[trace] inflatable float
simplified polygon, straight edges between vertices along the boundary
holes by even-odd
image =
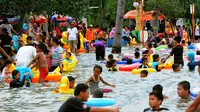
[[[143,70],[146,70],[150,73],[155,72],[157,71],[153,68],[147,68],[145,69],[133,69],[132,72],[133,75],[137,74],[141,74],[139,73]]]
[[[172,66],[174,62],[175,61],[171,60],[167,63],[159,64],[158,67],[158,69],[172,69]],[[147,65],[151,67],[152,67],[152,63],[154,62],[152,62]]]
[[[134,63],[136,64],[122,66],[119,67],[119,71],[132,71],[132,70],[137,68],[142,64],[138,63]]]
[[[11,66],[9,70],[11,72],[14,70],[16,70],[20,72],[20,81],[23,81],[24,74],[28,72],[30,73],[26,76],[26,81],[30,80],[29,79],[33,78],[33,74],[31,69],[27,67],[24,66],[20,67],[15,67],[14,63],[13,65],[12,63]],[[11,74],[10,73],[10,77],[7,81],[9,84],[11,82],[13,78]]]
[[[65,53],[63,56],[63,70],[64,72],[68,72],[73,71],[73,70],[76,66],[78,62],[74,54],[71,53],[71,55],[70,60],[66,60],[65,57]],[[53,71],[58,72],[60,71],[60,67],[59,66]]]
[[[131,42],[131,45],[137,45],[136,39],[134,37]]]
[[[161,45],[155,49],[158,51],[161,49],[166,49],[164,50],[168,49],[168,46],[166,45]]]
[[[60,86],[59,87],[58,92],[64,94],[74,94],[74,89],[69,89],[69,81],[67,77],[63,77],[60,82]],[[53,92],[54,93],[56,93],[54,89]]]
[[[48,81],[55,82],[59,82],[60,81],[62,76],[61,73],[57,72],[48,72],[50,73],[46,76],[45,81],[50,82]],[[38,83],[39,79],[39,72],[36,72],[31,80],[32,83]]]
[[[142,63],[142,62],[141,58],[140,60],[132,60],[132,64],[137,63]],[[122,64],[126,65],[127,63],[127,61],[117,61],[117,64]],[[104,64],[106,62],[101,61],[100,64]]]
[[[98,107],[111,106],[115,104],[116,102],[116,100],[109,98],[90,98],[86,101],[88,102],[85,102],[85,104],[91,107]]]

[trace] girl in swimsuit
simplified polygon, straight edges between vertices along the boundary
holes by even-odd
[[[93,70],[94,74],[84,83],[88,84],[89,82],[89,87],[91,94],[93,94],[95,90],[99,88],[99,83],[100,81],[106,85],[113,87],[114,87],[116,86],[105,81],[104,80],[100,75],[102,72],[102,67],[98,65],[95,65],[94,69]]]

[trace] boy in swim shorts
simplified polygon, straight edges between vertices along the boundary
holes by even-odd
[[[45,47],[46,48],[44,43],[40,42],[42,43],[36,44],[36,50],[37,54],[31,61],[28,66],[28,67],[32,64],[33,64],[31,68],[35,68],[33,67],[38,66],[39,68],[40,73],[39,78],[39,82],[37,83],[42,83],[44,82],[46,77],[48,74],[48,67],[45,55],[44,55],[43,51],[45,51]]]

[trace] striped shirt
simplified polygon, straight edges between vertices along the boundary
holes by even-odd
[[[52,46],[50,50],[52,54],[52,65],[50,66],[59,66],[62,61],[62,48],[60,46],[56,47]]]

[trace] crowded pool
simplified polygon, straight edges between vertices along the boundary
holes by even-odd
[[[134,75],[130,72],[108,72],[108,71],[104,64],[100,64],[101,63],[95,60],[95,53],[91,53],[87,54],[83,54],[77,57],[80,62],[76,68],[74,72],[66,73],[67,77],[69,75],[76,77],[76,83],[85,82],[93,73],[93,68],[95,64],[99,64],[104,68],[103,72],[101,75],[105,80],[116,85],[116,88],[112,88],[104,85],[100,82],[100,87],[113,89],[113,92],[104,94],[116,99],[115,107],[120,107],[122,112],[142,112],[145,108],[149,107],[148,102],[149,94],[152,90],[152,87],[157,84],[161,84],[164,89],[164,94],[170,98],[164,100],[162,107],[167,107],[170,111],[168,112],[184,112],[185,110],[191,102],[180,101],[177,92],[177,84],[181,81],[186,80],[190,82],[192,90],[197,89],[200,85],[199,76],[196,69],[195,72],[189,72],[186,64],[187,62],[185,58],[185,65],[183,69],[179,73],[175,73],[171,70],[163,70],[160,72],[150,73],[147,78],[141,79],[138,75]],[[50,83],[51,87],[41,87],[37,84],[32,85],[32,87],[28,88],[15,89],[11,90],[7,87],[5,88],[1,88],[0,94],[0,102],[1,100],[0,109],[1,112],[7,111],[14,112],[43,112],[41,111],[50,112],[54,112],[58,111],[60,107],[63,103],[71,95],[61,94],[53,94],[51,90],[60,84],[58,83]],[[133,49],[128,49],[130,48],[126,47],[122,49],[123,53],[128,53],[133,52]],[[111,52],[111,48],[107,48],[106,55],[107,55]],[[166,57],[167,53],[162,53],[164,54],[159,53],[162,57]],[[184,56],[186,56],[187,52],[184,52]],[[116,54],[115,57],[119,57]]]

